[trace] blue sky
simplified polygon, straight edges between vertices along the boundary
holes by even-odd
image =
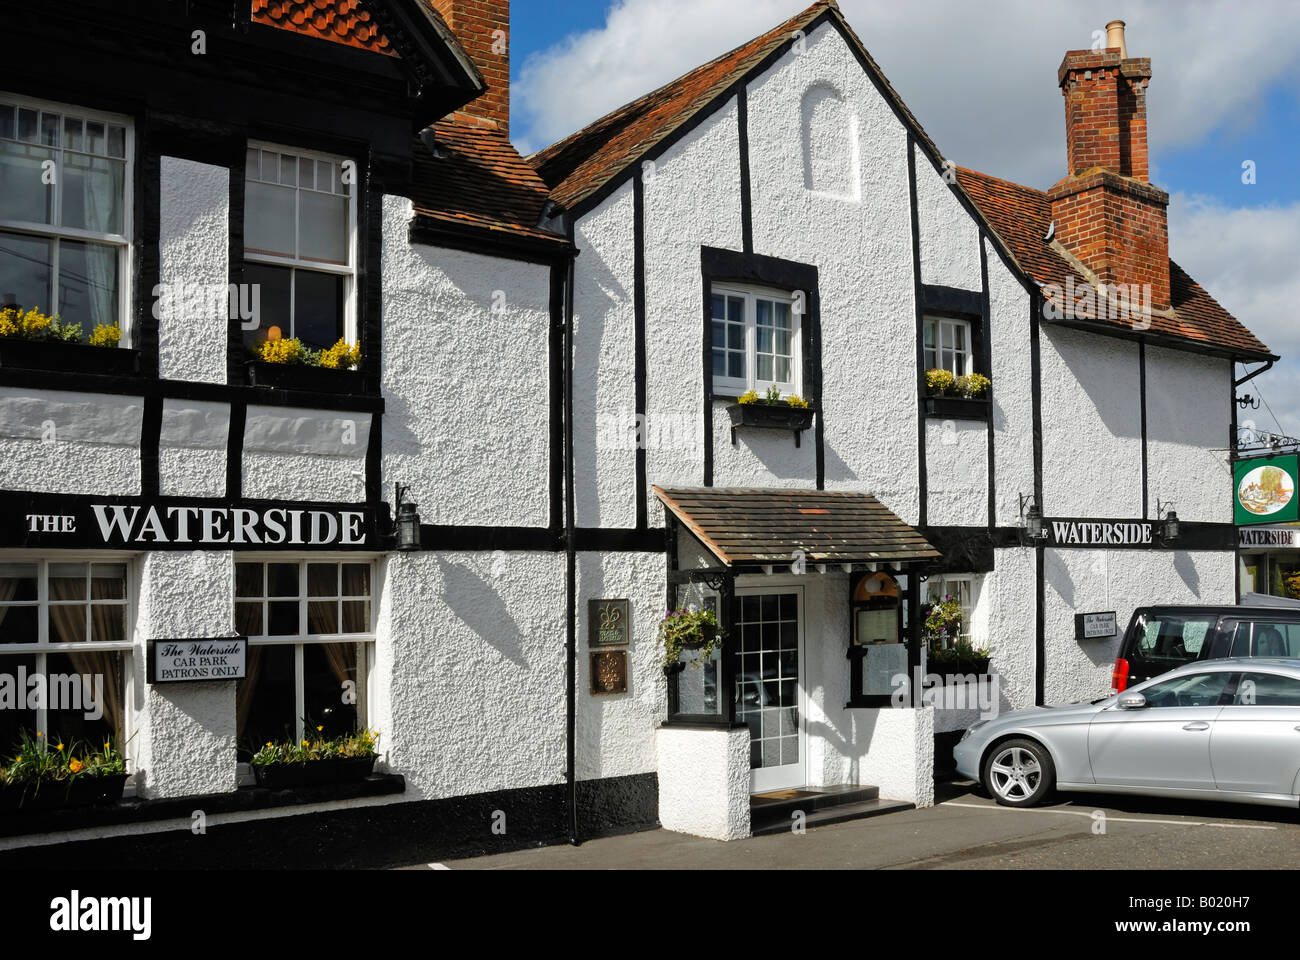
[[[1300,294],[1300,4],[1288,0],[1080,0],[1066,5],[1017,0],[971,4],[963,0],[839,0],[842,11],[943,153],[957,163],[1044,189],[1065,173],[1064,120],[1055,73],[1065,50],[1090,47],[1093,32],[1115,17],[1127,20],[1129,54],[1153,59],[1149,106],[1153,182],[1170,193],[1171,255],[1284,361],[1244,389],[1263,395],[1286,433],[1300,437],[1300,326],[1291,319]],[[516,0],[512,5],[512,136],[522,151],[532,152],[792,16],[806,5],[805,0]],[[1278,429],[1266,409],[1250,412],[1261,429]],[[1256,183],[1242,184],[1242,162],[1254,161]]]

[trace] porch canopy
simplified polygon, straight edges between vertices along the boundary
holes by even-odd
[[[753,568],[790,563],[800,550],[807,565],[899,564],[940,558],[941,553],[870,494],[796,489],[679,488],[669,489],[654,486],[654,493],[666,507],[726,568]]]

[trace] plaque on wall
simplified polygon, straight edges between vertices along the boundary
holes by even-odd
[[[1114,637],[1117,632],[1117,614],[1113,612],[1080,613],[1075,615],[1076,640],[1104,638]]]
[[[589,647],[594,647],[627,645],[630,641],[630,601],[626,599],[590,599],[589,604]]]
[[[601,695],[627,693],[627,652],[623,650],[590,653],[591,695]]]
[[[148,641],[147,680],[149,684],[234,680],[246,678],[247,637],[231,637],[192,639],[157,639]]]

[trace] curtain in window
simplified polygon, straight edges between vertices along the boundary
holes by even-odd
[[[119,748],[126,746],[121,742],[123,710],[123,697],[120,655],[114,651],[99,651],[87,649],[65,652],[76,672],[84,676],[103,676],[103,695],[104,703],[100,704],[104,718],[119,741]],[[86,696],[93,696],[95,689],[93,681],[90,688],[84,691]],[[55,610],[70,609],[51,607],[51,616]],[[99,744],[90,744],[91,749],[96,748]]]
[[[260,672],[263,650],[262,646],[248,645],[247,650],[246,675],[237,685],[237,740],[242,740],[249,713],[249,709],[257,689],[257,682]]]
[[[17,580],[9,577],[0,577],[0,604],[3,604],[12,599],[16,592],[17,586]],[[3,627],[3,622],[8,612],[9,608],[5,606],[0,606],[0,631]]]
[[[103,244],[87,243],[85,247],[87,294],[92,326],[82,332],[88,337],[96,325],[114,325],[117,321],[116,303],[117,287],[117,249]]]

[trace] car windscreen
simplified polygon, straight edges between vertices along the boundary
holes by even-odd
[[[1216,619],[1208,616],[1192,617],[1151,613],[1143,616],[1137,624],[1137,635],[1133,650],[1129,652],[1131,659],[1143,662],[1158,670],[1166,670],[1196,660],[1200,655]]]

